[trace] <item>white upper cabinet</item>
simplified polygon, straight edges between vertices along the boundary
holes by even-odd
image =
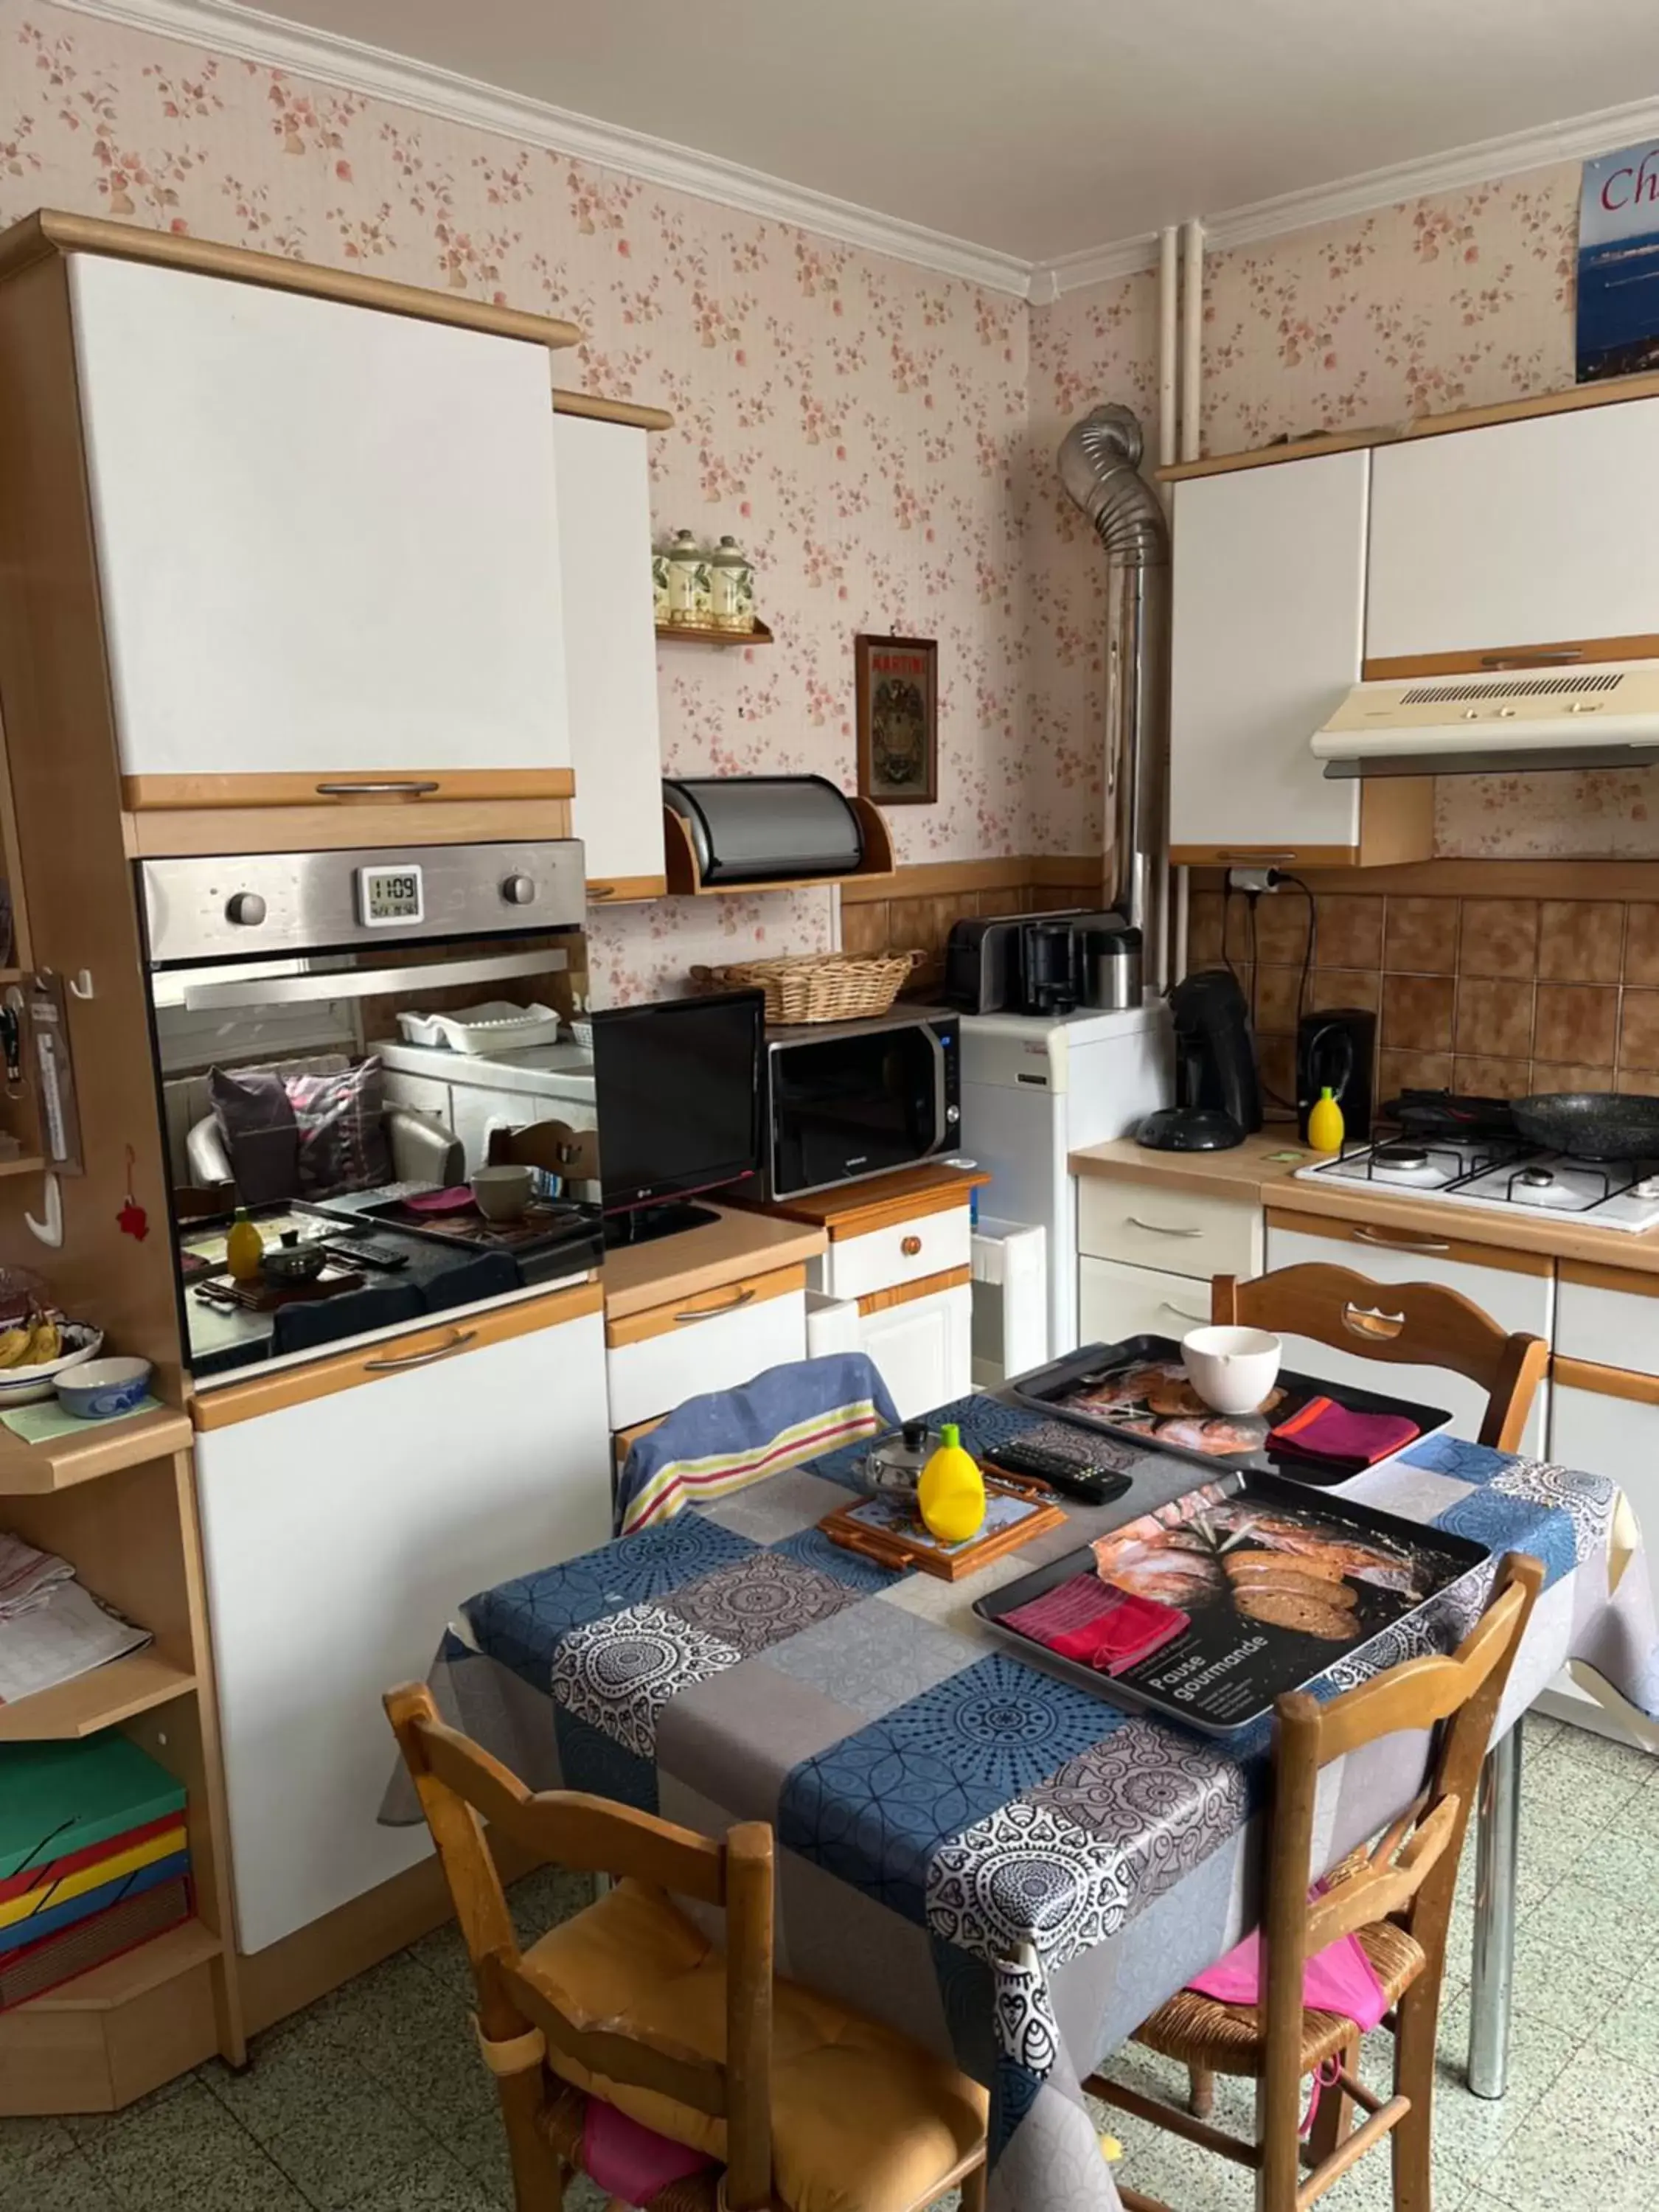
[[[191,272],[78,254],[70,262],[81,404],[122,769],[133,776],[285,775],[322,781],[463,770],[526,775],[569,767],[549,354],[540,344]]]
[[[1642,400],[1582,409],[1379,447],[1374,453],[1365,654],[1370,661],[1650,635],[1659,629],[1659,400]]]
[[[1358,786],[1324,779],[1309,741],[1360,673],[1370,453],[1356,451],[1182,481],[1176,485],[1173,547],[1170,841],[1177,860],[1273,854],[1316,863],[1359,846]]]
[[[647,432],[631,426],[562,414],[553,417],[570,738],[576,781],[573,830],[584,843],[590,894],[596,896],[649,898],[663,892],[665,866]]]

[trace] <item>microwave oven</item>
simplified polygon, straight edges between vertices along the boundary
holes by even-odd
[[[959,1018],[951,1012],[936,1008],[897,1009],[883,1017],[831,1024],[769,1026],[765,1035],[765,1166],[768,1198],[777,1201],[915,1165],[955,1152],[962,1143]]]

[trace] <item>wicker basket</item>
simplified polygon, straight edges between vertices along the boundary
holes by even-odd
[[[870,956],[836,954],[783,957],[714,967],[694,966],[690,974],[700,991],[759,988],[764,993],[766,1019],[786,1024],[824,1023],[876,1016],[887,1011],[923,953],[914,951]]]

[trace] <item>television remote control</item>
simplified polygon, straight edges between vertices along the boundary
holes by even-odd
[[[360,1265],[373,1269],[395,1273],[409,1264],[409,1252],[398,1247],[368,1242],[352,1242],[325,1246],[330,1256],[344,1264]]]
[[[1131,1475],[1119,1470],[1088,1464],[1024,1439],[1016,1438],[992,1447],[984,1454],[988,1465],[1015,1475],[1040,1480],[1054,1490],[1080,1503],[1094,1505],[1106,1504],[1122,1496],[1131,1487]]]

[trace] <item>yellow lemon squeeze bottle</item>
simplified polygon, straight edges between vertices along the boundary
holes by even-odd
[[[942,1425],[940,1444],[929,1459],[919,1479],[917,1496],[921,1519],[931,1534],[943,1543],[964,1542],[976,1534],[986,1519],[986,1494],[982,1478],[975,1459],[960,1443],[959,1428],[954,1423]]]
[[[254,1279],[261,1272],[264,1247],[260,1232],[244,1209],[237,1208],[227,1241],[226,1259],[228,1270],[234,1279],[244,1282]]]
[[[1341,1150],[1345,1132],[1344,1116],[1330,1086],[1324,1086],[1308,1118],[1308,1142],[1312,1149],[1321,1153],[1335,1154]]]

